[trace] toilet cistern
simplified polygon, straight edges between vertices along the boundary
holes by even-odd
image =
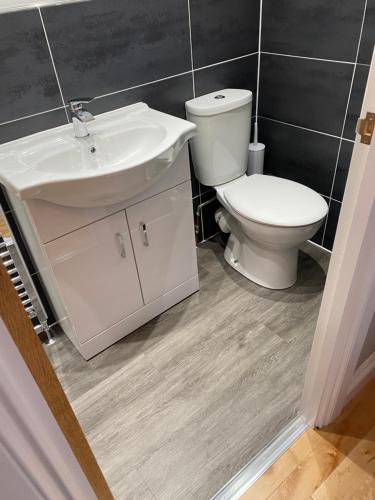
[[[96,119],[88,110],[84,109],[84,104],[91,102],[94,98],[76,98],[69,101],[69,109],[72,120],[74,130],[76,138],[84,138],[90,136],[86,124]]]

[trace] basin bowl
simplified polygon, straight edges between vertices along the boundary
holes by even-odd
[[[188,121],[151,109],[144,103],[139,103],[96,116],[95,121],[88,124],[89,136],[85,138],[75,138],[72,125],[66,125],[11,142],[0,146],[0,182],[22,200],[39,199],[68,207],[93,207],[111,205],[132,197],[147,189],[171,168],[185,142],[195,134],[196,126]]]

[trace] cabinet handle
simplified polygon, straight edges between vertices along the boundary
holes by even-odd
[[[144,222],[140,222],[140,227],[143,238],[143,245],[145,246],[149,246],[149,242],[148,238],[147,227],[145,223]]]
[[[119,248],[121,257],[124,258],[126,258],[126,250],[125,246],[124,233],[118,232],[115,234]]]

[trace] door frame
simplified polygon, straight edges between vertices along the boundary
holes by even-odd
[[[356,376],[356,387],[352,387],[359,357],[375,308],[375,246],[371,237],[375,234],[375,137],[370,145],[362,144],[357,133],[335,240],[309,362],[306,373],[303,397],[303,414],[308,424],[317,427],[327,425],[339,415],[348,399],[349,394],[353,395],[360,388],[362,380]],[[375,53],[374,51],[360,117],[365,117],[367,111],[375,112]],[[366,370],[366,376],[375,375],[375,371],[371,368]]]
[[[2,477],[3,485],[8,494],[14,494],[22,484],[24,490],[28,490],[30,498],[84,498],[88,500],[94,500],[96,496],[51,412],[23,360],[2,320],[0,319],[0,420],[2,424],[0,428],[0,447],[2,456],[10,469],[14,471],[14,475]]]
[[[113,500],[112,494],[60,383],[38,338],[4,266],[0,263],[0,420],[3,424],[0,428],[0,454],[7,457],[7,467],[16,473],[12,478],[6,477],[6,485],[11,487],[11,481],[16,476],[24,478],[24,483],[37,498],[99,498],[103,500]]]

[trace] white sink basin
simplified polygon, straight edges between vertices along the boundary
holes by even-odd
[[[195,134],[196,126],[190,122],[153,110],[143,103],[139,103],[96,116],[95,121],[87,125],[91,136],[81,139],[74,138],[73,125],[66,125],[11,142],[0,146],[0,182],[22,200],[35,198],[70,207],[90,207],[110,205],[127,199],[145,190],[170,168],[185,142]]]

